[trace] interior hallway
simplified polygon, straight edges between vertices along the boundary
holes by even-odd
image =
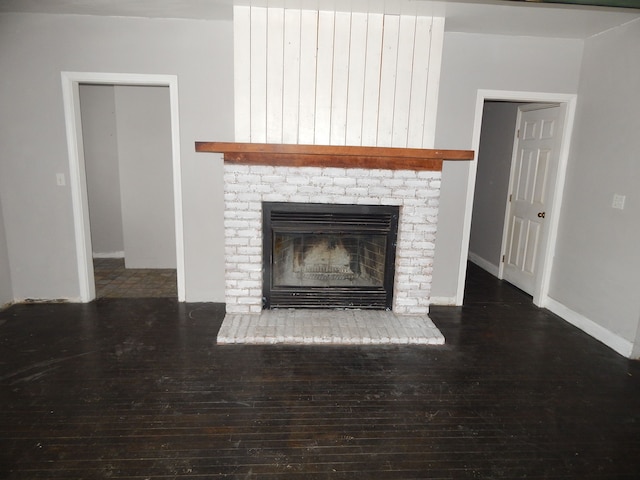
[[[640,365],[621,356],[549,312],[535,307],[527,295],[471,265],[464,307],[432,307],[430,316],[446,338],[445,346],[269,346],[215,345],[215,338],[225,313],[221,304],[182,304],[171,298],[101,299],[89,304],[17,304],[0,313],[0,475],[8,479],[40,478],[100,478],[363,479],[495,479],[499,478],[636,479],[640,470]]]

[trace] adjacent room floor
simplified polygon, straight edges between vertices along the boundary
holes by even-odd
[[[527,295],[471,265],[465,307],[432,307],[430,316],[447,339],[444,346],[265,346],[215,345],[215,338],[225,313],[222,304],[182,304],[173,299],[101,299],[90,304],[18,304],[0,313],[0,479],[58,478],[311,479],[548,479],[636,479],[640,473],[640,364],[624,358],[547,311],[536,308]]]
[[[125,268],[125,260],[121,258],[97,258],[93,260],[94,268],[94,274],[97,298],[177,298],[177,281],[175,269],[155,269]]]

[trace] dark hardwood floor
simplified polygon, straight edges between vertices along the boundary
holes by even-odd
[[[342,347],[320,346],[217,346],[214,339],[223,317],[223,307],[215,304],[180,304],[170,299],[103,299],[87,305],[59,304],[16,305],[0,313],[0,479],[62,478],[67,479],[129,478],[326,479],[374,478],[379,479],[603,479],[640,478],[640,364],[627,360],[545,310],[536,309],[525,294],[471,266],[465,307],[432,307],[430,316],[448,340],[445,346]]]

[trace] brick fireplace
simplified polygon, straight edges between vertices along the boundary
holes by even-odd
[[[373,147],[338,147],[261,144],[241,144],[197,142],[196,151],[224,153],[225,215],[225,299],[227,312],[234,314],[259,314],[263,309],[263,202],[284,202],[349,205],[383,205],[399,207],[399,213],[392,311],[397,315],[424,315],[428,314],[437,224],[442,160],[471,160],[474,152],[466,151],[385,148]]]

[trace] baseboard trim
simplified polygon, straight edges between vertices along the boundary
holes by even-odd
[[[457,305],[456,301],[456,297],[445,297],[443,296],[439,297],[435,297],[431,296],[429,301],[430,305],[441,306],[455,306]]]
[[[546,308],[563,319],[612,349],[621,355],[630,358],[632,354],[633,347],[632,343],[598,324],[592,320],[576,312],[559,302],[551,298],[547,298],[545,305]]]
[[[475,264],[495,277],[499,277],[499,266],[494,265],[489,261],[470,251],[468,255],[468,260]]]
[[[124,258],[125,256],[125,252],[123,251],[117,251],[115,252],[104,252],[100,253],[94,252],[92,253],[93,258],[100,258],[98,259],[107,258],[112,258],[116,259]]]

